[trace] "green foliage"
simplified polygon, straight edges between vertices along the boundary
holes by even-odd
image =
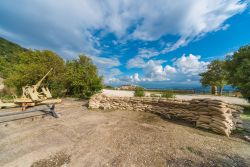
[[[19,53],[28,50],[24,48],[23,48],[20,46],[5,39],[1,37],[0,38],[0,56],[3,57],[8,58],[15,55],[15,53]]]
[[[81,98],[88,98],[97,92],[101,90],[103,86],[102,83],[102,78],[97,75],[97,70],[96,66],[92,63],[91,59],[83,55],[80,55],[79,58],[80,59],[68,61],[66,64],[66,71],[65,78],[66,80],[67,94],[73,96]]]
[[[136,87],[135,89],[134,96],[137,97],[141,97],[145,96],[144,88],[140,87]]]
[[[222,94],[222,91],[227,82],[228,73],[226,69],[225,68],[225,61],[215,60],[208,65],[208,70],[205,72],[200,74],[201,78],[200,82],[201,82],[203,86],[216,86],[220,87],[220,94]]]
[[[29,85],[33,85],[37,83],[52,67],[54,69],[53,70],[49,75],[43,82],[43,84],[48,86],[51,87],[52,85],[62,85],[64,81],[64,78],[65,64],[62,58],[61,58],[56,54],[48,50],[42,51],[34,50],[36,51],[28,50],[30,51],[23,52],[18,54],[19,60],[16,64],[13,65],[11,73],[10,71],[5,81],[5,84],[9,87],[14,87],[18,90],[17,94],[20,95],[22,86]],[[53,89],[52,94],[59,94],[59,92],[64,88],[60,87],[55,87],[53,86]]]
[[[2,94],[6,96],[14,94],[21,95],[22,87],[26,85],[34,85],[52,68],[54,69],[43,82],[42,84],[48,86],[52,93],[53,97],[62,96],[66,94],[72,96],[83,98],[87,98],[102,89],[102,78],[98,76],[96,67],[88,57],[81,55],[80,54],[79,59],[68,61],[66,64],[63,59],[59,56],[53,52],[46,50],[42,51],[36,50],[28,50],[19,46],[0,37],[0,76],[5,79],[4,83],[7,89],[13,91],[6,91]]]
[[[229,78],[229,83],[238,88],[241,93],[245,99],[246,98],[249,102],[250,100],[250,45],[241,48],[231,56],[228,56],[226,62],[226,67],[229,73],[228,80]]]
[[[174,98],[175,96],[174,91],[172,90],[166,90],[162,93],[162,97],[169,98]]]
[[[241,117],[242,119],[250,121],[250,105],[244,105],[246,106],[242,106],[244,107],[244,111],[241,115]]]
[[[5,39],[0,37],[0,76],[4,78],[6,78],[8,75],[11,70],[12,72],[12,67],[17,61],[18,63],[18,53],[21,53],[27,51],[27,49],[23,48],[20,46]]]
[[[108,85],[104,85],[105,90],[106,89],[110,89],[113,90],[116,89],[112,86]]]

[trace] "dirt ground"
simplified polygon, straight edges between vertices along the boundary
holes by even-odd
[[[245,99],[236,97],[223,96],[205,95],[194,94],[178,95],[178,94],[174,96],[176,99],[189,100],[196,98],[208,98],[220,100],[224,101],[228,103],[236,104],[241,105],[250,105]],[[103,89],[103,91],[102,93],[107,96],[116,97],[114,96],[121,97],[133,97],[134,95],[134,91],[118,90],[113,90]],[[150,92],[145,92],[145,94],[146,96],[150,96]]]
[[[0,124],[0,166],[13,167],[18,166],[22,167],[31,166],[35,167],[54,166],[71,166],[75,167],[90,166],[162,166],[186,167],[201,166],[237,166],[239,167],[250,166],[250,144],[236,136],[229,137],[229,138],[194,128],[188,124],[178,121],[172,121],[163,119],[159,116],[143,112],[121,111],[90,111],[84,105],[85,101],[75,101],[71,99],[65,99],[62,104],[58,105],[56,109],[61,113],[61,117],[57,119],[47,116],[43,118],[27,119],[8,123]]]

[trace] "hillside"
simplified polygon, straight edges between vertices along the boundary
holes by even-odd
[[[16,53],[19,53],[24,51],[26,50],[28,50],[24,48],[19,45],[9,41],[1,37],[0,38],[0,57],[4,57],[6,58],[12,56]]]
[[[9,41],[1,37],[0,38],[0,76],[2,76],[4,78],[6,74],[7,74],[9,69],[12,65],[18,61],[17,57],[18,53],[26,51],[27,49],[24,48],[19,45]]]

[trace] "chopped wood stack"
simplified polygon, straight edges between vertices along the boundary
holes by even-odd
[[[174,99],[170,99],[155,97],[108,97],[102,94],[99,94],[92,96],[89,102],[89,108],[112,109],[142,111],[161,114],[167,117],[174,117],[195,123],[197,127],[211,130],[217,133],[229,136],[233,130],[238,127],[242,127],[242,122],[240,119],[240,114],[241,108],[224,102],[219,100],[205,99],[195,99],[188,101]]]

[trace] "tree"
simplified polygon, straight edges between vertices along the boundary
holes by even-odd
[[[8,87],[12,87],[16,88],[18,94],[20,95],[22,86],[29,85],[33,85],[37,82],[52,68],[54,69],[53,70],[43,83],[50,87],[52,94],[58,96],[60,93],[64,88],[64,79],[65,63],[63,59],[53,52],[47,50],[41,51],[37,50],[33,51],[31,50],[27,50],[29,51],[23,52],[18,54],[18,60],[15,65],[14,63],[12,69],[8,74],[5,83]]]
[[[102,89],[102,78],[98,76],[96,67],[89,58],[83,55],[79,55],[79,59],[68,61],[66,64],[63,59],[55,53],[51,51],[47,50],[42,51],[36,50],[29,50],[22,47],[16,44],[6,40],[0,37],[0,77],[5,79],[4,84],[12,91],[9,93],[17,93],[19,96],[22,92],[22,87],[26,85],[33,85],[37,82],[52,68],[54,69],[44,81],[43,84],[49,86],[53,96],[61,96],[64,91],[67,90],[68,95],[77,97],[86,98],[92,95]]]
[[[96,66],[92,63],[91,59],[83,55],[79,55],[79,59],[75,60],[71,60],[66,63],[66,71],[65,78],[66,80],[67,94],[73,96],[81,98],[88,98],[97,92],[101,90],[103,86],[102,83],[102,77],[99,77],[98,75]]]
[[[241,93],[245,99],[246,98],[249,102],[250,100],[250,45],[249,45],[241,48],[231,56],[227,56],[226,63],[226,68],[229,73],[228,77],[229,83],[238,88]]]
[[[200,74],[201,78],[200,82],[201,82],[203,86],[210,86],[211,88],[211,93],[216,95],[217,93],[217,87],[220,87],[220,95],[222,95],[224,86],[227,84],[227,77],[228,73],[225,68],[225,62],[223,61],[217,60],[213,60],[208,66],[208,70],[205,72]]]

